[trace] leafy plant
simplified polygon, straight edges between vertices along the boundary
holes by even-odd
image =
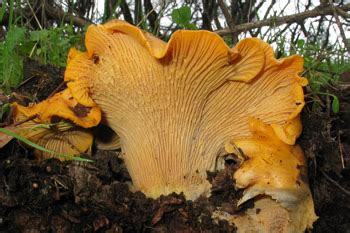
[[[30,56],[38,60],[44,64],[51,64],[62,67],[66,65],[67,54],[70,47],[79,47],[82,43],[82,35],[74,32],[73,26],[65,26],[51,29],[44,29],[36,31],[31,31],[29,35],[29,41],[34,42]]]
[[[12,87],[16,87],[21,81],[23,76],[22,72],[23,66],[23,58],[20,51],[25,41],[25,29],[20,27],[12,26],[8,32],[5,41],[0,44],[0,79],[1,87],[6,90]]]
[[[67,54],[70,47],[77,47],[81,46],[83,37],[81,33],[75,32],[73,26],[65,26],[49,29],[45,29],[33,31],[27,31],[25,28],[21,27],[12,26],[7,33],[5,40],[6,41],[0,42],[0,84],[3,89],[8,91],[10,88],[17,87],[23,78],[23,61],[24,57],[30,57],[40,61],[42,64],[50,64],[62,67],[66,65]]]
[[[197,27],[195,24],[191,23],[190,22],[192,17],[191,8],[187,6],[182,6],[182,7],[172,10],[172,14],[171,14],[173,22],[176,23],[179,28],[190,29],[195,30],[193,29],[197,29]]]
[[[323,91],[325,87],[336,84],[339,80],[340,74],[349,69],[350,63],[344,61],[340,63],[336,60],[330,58],[324,59],[321,61],[316,61],[310,57],[305,57],[305,70],[304,75],[308,78],[309,82],[310,89],[314,94],[324,96],[328,96],[332,97],[332,102],[331,104],[333,113],[339,113],[339,98],[334,94],[329,93]],[[320,106],[317,102],[317,100],[314,100],[313,105],[313,110],[317,110]]]
[[[0,20],[1,22],[5,14],[6,10],[6,8],[7,0],[3,0],[2,3],[2,5],[0,11]]]
[[[290,49],[286,49],[287,45],[285,38],[281,37],[277,44],[278,56],[287,56],[293,54],[298,54],[304,57],[304,67],[305,69],[302,75],[308,79],[310,89],[313,95],[322,96],[331,96],[331,105],[333,113],[338,113],[340,104],[339,99],[336,95],[323,91],[326,87],[337,83],[341,74],[349,69],[350,65],[349,59],[344,56],[345,51],[341,49],[329,51],[318,43],[310,43],[305,39],[298,39],[295,44],[290,45]],[[319,98],[313,98],[313,103],[312,110],[317,111],[320,107]]]

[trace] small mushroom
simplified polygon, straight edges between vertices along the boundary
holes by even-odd
[[[93,125],[100,115],[99,108],[91,109],[83,107],[80,110],[76,101],[70,97],[68,89],[36,105],[28,107],[24,107],[14,103],[13,105],[13,119],[14,123],[6,128],[11,131],[57,154],[54,154],[39,150],[35,150],[35,154],[38,159],[46,159],[54,157],[64,161],[67,157],[57,156],[58,154],[70,156],[78,156],[83,153],[90,153],[93,140],[93,136],[89,129],[79,127],[66,120],[63,120],[59,117],[65,117],[69,120],[84,125]]]
[[[256,232],[303,232],[308,228],[312,228],[312,223],[318,219],[314,212],[314,207],[312,197],[308,187],[306,166],[303,153],[299,146],[286,144],[279,138],[273,127],[266,124],[252,117],[249,122],[250,129],[253,135],[248,139],[239,139],[232,141],[236,148],[240,148],[241,153],[244,153],[245,160],[234,174],[235,183],[237,189],[244,189],[243,196],[237,205],[240,205],[249,200],[255,198],[255,204],[253,209],[247,210],[243,216],[230,216],[231,221],[237,226],[240,232],[247,232],[247,226],[250,226],[250,230],[256,229]],[[249,221],[255,221],[254,227],[248,224]],[[258,209],[262,210],[261,214],[255,213]],[[215,214],[219,218],[226,215]],[[229,150],[229,153],[235,153],[235,150]]]

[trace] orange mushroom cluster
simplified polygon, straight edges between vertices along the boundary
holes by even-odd
[[[88,128],[98,124],[103,116],[104,122],[118,134],[125,162],[132,179],[134,188],[143,192],[148,196],[156,198],[163,194],[183,192],[188,199],[195,199],[201,195],[210,195],[210,184],[207,180],[207,171],[216,171],[222,168],[225,155],[235,152],[237,146],[249,159],[243,160],[240,168],[234,175],[237,189],[245,189],[241,203],[253,198],[262,198],[278,205],[282,212],[287,214],[286,221],[292,220],[296,228],[286,227],[289,232],[301,231],[311,227],[316,218],[307,182],[302,177],[305,164],[301,150],[293,144],[301,132],[299,114],[304,105],[303,87],[307,84],[307,80],[297,75],[303,70],[303,59],[297,55],[277,60],[274,56],[272,48],[264,42],[255,38],[244,39],[230,49],[221,38],[213,32],[203,31],[176,31],[167,43],[123,21],[115,20],[103,25],[93,25],[88,28],[85,41],[87,52],[81,52],[74,49],[70,51],[65,74],[67,89],[51,98],[34,106],[26,108],[17,106],[18,112],[28,117],[36,116],[35,121],[50,121],[54,115],[69,120],[82,127]],[[237,219],[232,219],[240,229],[244,230]],[[249,214],[248,219],[262,223],[264,220],[256,220]]]

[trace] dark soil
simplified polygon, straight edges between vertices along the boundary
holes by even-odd
[[[217,206],[230,213],[236,213],[240,211],[235,204],[240,195],[233,188],[232,174],[235,169],[235,161],[228,161],[225,170],[215,174],[208,174],[208,179],[213,185],[211,198],[200,198],[194,202],[185,200],[183,195],[172,194],[155,200],[147,198],[140,192],[133,193],[129,191],[128,185],[131,181],[122,161],[118,157],[118,152],[94,151],[95,163],[61,162],[55,159],[36,161],[30,150],[13,141],[0,150],[0,232],[235,232],[234,228],[224,221],[214,222],[211,218],[212,213]],[[315,223],[313,232],[350,232],[350,90],[350,74],[344,74],[343,83],[329,90],[341,98],[341,111],[337,114],[331,113],[330,100],[322,96],[323,108],[319,111],[310,111],[311,105],[307,106],[302,114],[304,130],[299,142],[304,149],[309,162],[309,179],[315,202],[316,212],[320,219]],[[26,82],[15,92],[14,99],[21,98],[24,103],[30,100],[41,100],[52,94],[62,81],[62,71],[50,66],[42,66],[30,60],[25,75]]]
[[[24,156],[11,156],[1,155],[1,163],[0,200],[1,204],[0,215],[0,230],[6,232],[106,232],[176,232],[180,231],[197,232],[206,230],[210,232],[234,232],[235,229],[226,222],[214,223],[210,216],[215,208],[219,206],[232,212],[236,211],[232,206],[228,207],[226,200],[227,196],[237,200],[238,196],[232,189],[232,184],[227,177],[232,174],[232,169],[227,169],[220,173],[212,175],[212,179],[216,180],[215,193],[210,199],[202,198],[194,202],[186,201],[183,196],[175,194],[167,196],[163,196],[156,200],[147,198],[140,192],[133,193],[129,191],[128,184],[130,178],[116,152],[97,151],[95,164],[80,164],[76,162],[67,162],[63,163],[53,159],[40,162]],[[8,151],[16,146],[12,143],[4,149]],[[14,153],[25,154],[19,147]]]
[[[299,141],[309,161],[309,177],[310,187],[314,197],[316,213],[319,217],[318,221],[314,224],[314,228],[313,232],[350,232],[350,72],[342,75],[339,84],[329,87],[325,91],[337,95],[340,99],[340,113],[334,114],[331,109],[331,99],[326,96],[321,99],[323,107],[320,111],[310,111],[311,105],[307,106],[304,110],[302,117],[303,127],[303,133]]]
[[[31,103],[32,102],[41,101],[47,98],[47,97],[60,89],[60,84],[64,83],[63,82],[63,70],[51,65],[43,65],[34,60],[27,59],[24,63],[24,81],[20,85],[14,93],[18,94],[16,96],[21,96],[26,104],[29,99]]]

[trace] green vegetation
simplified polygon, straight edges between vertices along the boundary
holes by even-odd
[[[192,17],[191,8],[188,6],[182,6],[182,7],[172,10],[172,15],[171,13],[172,19],[172,21],[177,24],[178,27],[182,29],[190,29],[194,30],[198,29],[196,25],[192,23],[191,24]]]
[[[284,36],[277,41],[276,57],[282,57],[297,54],[304,58],[304,67],[305,69],[302,75],[308,79],[309,83],[308,89],[311,93],[312,105],[312,111],[319,111],[321,106],[319,96],[327,96],[331,97],[332,113],[338,113],[340,104],[338,97],[334,94],[329,93],[324,90],[337,84],[342,73],[349,70],[350,64],[349,58],[345,56],[346,52],[345,48],[332,50],[323,47],[320,43],[310,42],[300,38],[295,45],[288,45]]]
[[[0,41],[0,87],[4,93],[8,93],[12,89],[16,88],[23,80],[23,64],[25,59],[29,58],[34,59],[43,64],[49,64],[61,67],[65,67],[68,52],[71,47],[75,47],[79,48],[83,46],[83,35],[82,30],[76,28],[71,25],[66,25],[45,29],[40,26],[40,30],[31,30],[23,24],[14,22],[14,1],[10,0],[9,24],[5,38]],[[74,156],[54,152],[43,147],[5,128],[0,128],[0,132],[8,135],[34,148],[53,155],[67,159],[86,162],[92,162],[92,160]],[[4,120],[3,118],[10,110],[10,103],[1,103],[0,110],[0,120]],[[5,6],[7,1],[3,1],[3,5],[0,9],[0,23],[6,12]],[[16,20],[20,22],[20,17]]]
[[[0,43],[0,82],[1,86],[4,91],[9,91],[9,89],[17,87],[23,79],[23,60],[28,57],[37,60],[43,64],[50,64],[61,67],[65,67],[68,52],[70,47],[81,47],[83,44],[83,34],[80,32],[75,32],[74,26],[63,26],[50,29],[46,29],[30,31],[23,27],[19,27],[13,25],[7,33],[4,41]]]
[[[324,90],[334,85],[338,82],[341,74],[348,70],[350,66],[350,62],[348,58],[345,58],[344,54],[346,53],[345,49],[333,50],[331,51],[324,49],[318,44],[312,43],[314,44],[300,42],[297,46],[296,53],[301,54],[304,58],[304,64],[305,70],[303,74],[309,81],[309,86],[311,90],[313,95],[327,95],[332,97],[332,110],[335,114],[339,112],[339,100],[337,96],[329,93]],[[313,105],[312,109],[315,111],[319,109],[320,106],[319,99],[313,97]]]
[[[83,46],[83,35],[80,33],[75,33],[73,26],[64,26],[55,28],[51,29],[43,29],[38,31],[34,31],[30,32],[28,38],[30,45],[33,45],[29,56],[34,58],[38,60],[44,64],[51,64],[57,66],[63,67],[66,65],[67,53],[71,47],[79,47]]]
[[[4,90],[8,90],[12,87],[16,87],[21,81],[23,76],[23,62],[24,56],[22,47],[25,40],[25,29],[18,27],[12,27],[7,34],[6,39],[0,46],[0,80],[1,86]]]

